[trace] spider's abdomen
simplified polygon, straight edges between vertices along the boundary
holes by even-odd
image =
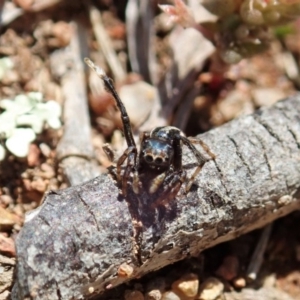
[[[177,128],[172,126],[165,126],[163,127],[158,127],[152,130],[150,134],[150,138],[164,139],[164,140],[172,142],[173,140],[176,135],[183,135],[183,134],[180,129]]]

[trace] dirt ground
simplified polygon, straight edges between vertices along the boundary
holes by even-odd
[[[56,53],[71,44],[74,37],[74,24],[83,26],[87,55],[104,68],[114,79],[118,90],[144,80],[149,84],[139,89],[131,88],[130,95],[150,92],[165,79],[165,74],[171,74],[175,54],[174,35],[180,26],[169,21],[167,16],[157,7],[159,3],[172,3],[172,1],[149,1],[153,15],[141,13],[144,19],[150,18],[151,30],[135,24],[136,28],[126,20],[126,1],[112,0],[91,1],[89,5],[85,1],[33,0],[13,0],[0,5],[2,16],[0,27],[0,59],[7,58],[14,65],[0,72],[0,104],[3,99],[13,99],[18,95],[34,91],[42,93],[44,101],[55,100],[63,109],[65,97],[60,70],[68,67],[68,60],[58,61]],[[144,100],[143,109],[136,110],[134,104],[127,105],[135,132],[152,124],[171,124],[181,128],[190,137],[225,123],[241,115],[251,113],[259,107],[271,105],[277,101],[295,93],[300,85],[299,68],[300,46],[300,24],[297,20],[290,24],[272,30],[273,36],[266,51],[231,65],[220,63],[217,51],[203,50],[195,45],[183,44],[184,48],[195,47],[195,51],[205,52],[200,60],[195,56],[200,66],[194,70],[192,66],[186,72],[193,71],[194,76],[188,87],[194,87],[195,94],[189,94],[185,89],[181,96],[160,100],[163,117],[153,114],[151,122],[146,123],[155,102],[147,103],[147,96]],[[163,278],[165,290],[175,289],[176,281],[181,279],[184,270],[185,275],[198,274],[200,283],[213,276],[223,283],[225,293],[217,299],[238,299],[230,296],[235,290],[241,293],[246,287],[255,290],[272,287],[291,299],[300,299],[300,250],[299,211],[294,213],[274,222],[258,277],[254,282],[249,282],[245,276],[252,255],[263,230],[258,230],[236,239],[207,250],[195,258],[177,263],[153,274],[132,282],[112,292],[112,299],[143,299],[145,292],[154,281]],[[40,205],[45,192],[70,186],[57,155],[57,147],[65,127],[53,128],[47,123],[29,144],[29,151],[24,157],[18,157],[8,150],[0,165],[0,299],[9,299],[13,280],[11,276],[16,256],[14,240],[21,229],[26,213]],[[86,87],[92,139],[91,144],[98,166],[98,172],[105,172],[110,163],[102,149],[103,144],[108,143],[118,152],[124,144],[120,133],[121,125],[118,112],[111,97],[104,93],[98,85],[99,81],[86,71]],[[149,53],[130,50],[134,41],[142,49],[141,35],[152,41]],[[105,32],[104,37],[110,41],[108,50],[103,47],[96,33],[101,30]],[[91,7],[101,14],[101,22],[95,23]],[[2,266],[7,266],[7,279],[1,279]],[[115,55],[117,66],[108,58],[111,51]],[[1,144],[5,147],[6,137],[2,133],[0,123]],[[186,82],[187,78],[178,78],[178,85]],[[135,67],[135,60],[140,62],[139,67]],[[166,295],[164,299],[177,299]],[[263,299],[273,299],[270,294]],[[246,296],[239,299],[255,299]],[[1,106],[1,114],[6,110]],[[127,38],[136,35],[132,40]]]

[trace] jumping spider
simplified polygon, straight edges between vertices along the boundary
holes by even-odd
[[[154,203],[151,204],[152,208],[166,204],[177,195],[183,183],[186,183],[185,192],[188,193],[196,177],[207,160],[195,147],[192,143],[199,142],[213,159],[214,156],[205,144],[199,140],[193,140],[186,137],[183,134],[178,128],[170,126],[160,127],[153,129],[150,133],[146,132],[142,133],[140,139],[141,141],[140,152],[137,148],[133,136],[129,117],[125,108],[115,89],[112,81],[101,68],[97,66],[89,59],[85,58],[86,64],[95,71],[103,81],[106,89],[112,94],[121,113],[125,139],[128,147],[117,161],[116,166],[110,167],[110,173],[115,177],[124,198],[126,199],[130,185],[134,194],[139,195],[145,193],[153,195]],[[197,160],[197,167],[189,179],[187,179],[186,171],[182,167],[182,144],[186,145],[192,152]],[[112,158],[111,151],[106,151]],[[125,167],[123,165],[127,159]]]

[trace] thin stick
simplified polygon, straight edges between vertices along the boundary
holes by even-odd
[[[103,69],[98,66],[95,65],[89,58],[85,58],[84,60],[87,65],[96,72],[97,75],[102,79],[107,90],[112,94],[121,113],[121,117],[123,125],[124,133],[124,134],[128,147],[136,147],[136,145],[133,137],[132,130],[130,122],[130,119],[128,115],[125,107],[115,89],[112,81],[106,74]]]
[[[272,223],[271,223],[264,228],[260,238],[253,254],[251,258],[250,264],[249,264],[247,272],[247,278],[252,281],[255,280],[260,269],[263,261],[263,257],[268,243],[272,228]]]
[[[86,56],[85,49],[87,49],[87,28],[80,22],[75,20],[67,24],[71,27],[72,35],[70,45],[51,53],[50,60],[51,72],[60,78],[61,89],[64,100],[64,115],[63,113],[64,127],[63,134],[56,148],[56,158],[62,169],[64,176],[71,185],[76,185],[91,179],[99,175],[100,171],[94,156],[94,150],[91,139],[91,125],[89,113],[85,81],[84,67],[83,58]],[[67,59],[69,63],[68,66],[64,66]],[[80,114],[80,118],[76,117]]]

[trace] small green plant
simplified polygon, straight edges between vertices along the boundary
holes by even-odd
[[[284,25],[300,16],[300,0],[226,0],[203,0],[203,6],[218,17],[218,45],[220,48],[220,54],[224,61],[228,63],[233,63],[237,62],[243,58],[252,56],[267,49],[273,36],[271,29],[275,26]]]
[[[52,100],[48,101],[43,101],[43,95],[38,92],[29,92],[31,93],[18,95],[13,100],[9,99],[4,99],[0,101],[0,109],[2,109],[2,113],[0,115],[0,138],[5,141],[6,148],[13,154],[18,157],[26,157],[28,153],[30,143],[36,139],[36,135],[41,133],[46,126],[53,129],[57,129],[61,127],[60,117],[61,115],[61,106],[56,102]],[[0,144],[0,161],[5,158],[6,150],[4,146]]]
[[[263,51],[268,48],[273,35],[271,30],[276,26],[282,26],[294,20],[300,16],[300,0],[202,0],[201,4],[204,8],[217,17],[217,21],[197,24],[195,20],[193,11],[185,4],[183,0],[174,0],[174,6],[170,5],[160,5],[161,9],[165,12],[170,15],[171,19],[187,27],[195,27],[214,43],[221,58],[227,63],[236,63],[244,58],[250,57]]]

